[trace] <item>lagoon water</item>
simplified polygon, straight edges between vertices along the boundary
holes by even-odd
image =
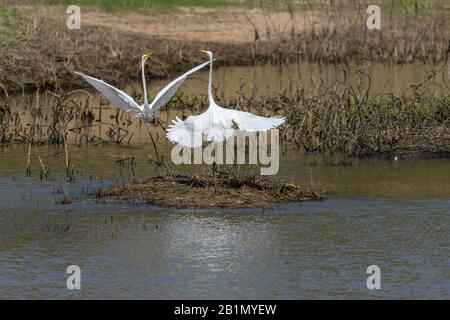
[[[326,200],[263,209],[229,210],[214,208],[201,210],[171,209],[143,206],[96,204],[92,195],[99,187],[127,181],[134,174],[131,168],[120,168],[116,160],[134,156],[136,180],[165,172],[148,161],[153,152],[146,133],[131,117],[127,127],[134,135],[129,143],[81,146],[68,145],[76,181],[66,182],[64,148],[56,146],[33,146],[31,153],[31,178],[25,175],[27,145],[0,145],[0,299],[83,298],[213,299],[388,298],[450,298],[450,159],[407,160],[351,159],[352,166],[331,166],[319,156],[307,156],[283,145],[280,162],[280,175],[323,192]],[[320,77],[319,65],[301,65],[301,79],[296,66],[229,67],[217,69],[215,82],[226,98],[241,90],[247,95],[255,89],[255,96],[271,96],[284,91],[290,93],[290,84],[303,83],[309,91],[315,88],[310,76]],[[369,72],[373,80],[373,94],[403,92],[413,83],[424,81],[432,67],[423,65],[391,66],[374,66]],[[109,123],[115,123],[115,109],[102,109],[103,117],[91,131],[105,139]],[[66,268],[73,263],[81,268],[81,290],[68,290]],[[381,290],[368,290],[366,268],[377,264],[381,269]],[[445,73],[427,88],[429,94],[445,92]],[[186,84],[183,90],[187,93],[205,91],[205,82],[197,79]],[[158,148],[168,162],[171,146],[162,138],[162,131],[158,130]],[[49,171],[48,179],[40,180],[39,154]],[[335,81],[331,66],[321,72],[327,83]],[[201,166],[187,166],[178,171],[203,172],[211,169]],[[160,113],[163,122],[167,122],[180,112]],[[60,204],[65,192],[72,200],[71,205]],[[158,88],[168,81],[151,81],[152,89]],[[355,68],[350,65],[352,81],[356,81]],[[207,73],[200,73],[197,78],[206,80]],[[93,103],[98,103],[100,96],[94,95]],[[95,118],[99,117],[99,110],[94,106]],[[70,144],[75,137],[69,134]]]
[[[323,86],[331,90],[336,86],[351,85],[360,97],[367,91],[373,96],[392,95],[414,95],[412,86],[422,84],[418,91],[421,95],[436,96],[450,93],[450,75],[447,68],[419,63],[400,65],[371,64],[363,65],[352,63],[336,65],[300,62],[296,64],[216,67],[214,75],[215,96],[224,101],[240,97],[242,101],[251,100],[263,100],[267,98],[280,96],[293,97],[304,89],[305,96],[313,96],[319,94],[318,87]],[[65,101],[71,106],[76,103],[79,107],[77,120],[71,121],[69,128],[84,128],[79,118],[85,106],[94,114],[93,126],[87,130],[90,136],[94,135],[103,139],[108,139],[108,130],[116,131],[118,126],[130,133],[123,142],[140,143],[148,143],[148,136],[143,126],[139,127],[133,113],[121,113],[119,117],[116,108],[110,106],[107,100],[90,87],[89,90],[78,90],[65,92],[70,93]],[[13,97],[12,112],[18,112],[24,128],[29,129],[31,124],[38,125],[33,130],[43,132],[45,141],[47,128],[52,121],[51,110],[54,103],[54,97],[52,93],[41,92],[37,94],[27,94]],[[208,74],[206,69],[195,74],[178,90],[186,95],[194,95],[206,97]],[[160,110],[157,115],[166,127],[176,116],[191,115],[191,110],[170,110]],[[142,104],[142,84],[138,82],[126,82],[117,86],[133,96],[137,96],[137,102]],[[154,95],[167,84],[169,80],[148,80],[149,94]],[[80,137],[86,130],[69,130],[69,138]],[[165,135],[160,127],[153,128],[161,136]],[[437,76],[429,78],[435,71]],[[34,110],[35,106],[40,106],[38,110]]]
[[[213,299],[386,298],[449,298],[450,281],[449,242],[450,220],[450,161],[434,159],[424,160],[353,160],[351,167],[326,166],[319,158],[285,150],[281,157],[280,174],[296,182],[326,191],[324,201],[285,205],[267,209],[206,209],[202,210],[170,209],[142,206],[94,204],[91,194],[98,188],[128,179],[128,171],[121,171],[116,161],[125,156],[135,156],[136,179],[142,179],[158,172],[147,156],[153,152],[148,144],[129,145],[101,145],[70,149],[76,178],[74,182],[65,182],[64,150],[53,145],[32,148],[32,177],[25,177],[27,145],[0,146],[0,299],[23,298],[39,299],[46,298],[91,298]],[[73,264],[81,268],[81,291],[66,289],[66,267]],[[374,264],[381,268],[382,290],[368,290],[366,268]],[[48,180],[40,181],[38,153],[50,172]],[[74,201],[68,205],[59,204],[64,190]],[[159,150],[167,157],[171,147],[161,140]],[[193,171],[210,170],[203,167],[188,167]]]
[[[242,94],[248,99],[256,99],[281,95],[289,97],[294,96],[298,90],[305,90],[306,94],[316,94],[319,86],[324,85],[331,89],[338,85],[344,86],[346,84],[352,86],[356,92],[365,93],[366,89],[372,95],[392,94],[397,95],[413,95],[412,85],[421,85],[417,92],[424,95],[434,96],[450,92],[450,73],[448,66],[432,65],[420,63],[401,65],[393,65],[378,63],[363,65],[352,62],[338,65],[303,62],[277,65],[267,64],[252,66],[225,66],[215,67],[213,84],[215,89],[215,94],[226,99],[236,97]],[[208,79],[208,68],[193,75],[180,90],[186,94],[201,94],[206,95],[206,86]],[[121,83],[119,86],[129,92],[142,92],[142,85],[140,81],[131,83]],[[150,92],[156,93],[167,84],[168,80],[149,80]]]

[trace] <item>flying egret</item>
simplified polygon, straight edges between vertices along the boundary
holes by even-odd
[[[248,112],[234,110],[221,107],[216,104],[213,97],[212,92],[213,55],[211,51],[199,50],[208,56],[210,65],[208,88],[208,93],[209,107],[204,113],[194,116],[190,116],[183,120],[176,118],[166,131],[166,135],[169,140],[180,145],[191,148],[201,147],[203,135],[209,141],[220,142],[226,140],[234,134],[233,121],[240,130],[247,132],[254,132],[265,131],[279,126],[285,122],[284,118],[278,116],[269,118],[258,116]]]
[[[132,97],[131,97],[123,91],[103,81],[84,74],[80,72],[74,72],[81,76],[90,84],[104,95],[109,100],[111,104],[125,112],[133,111],[137,112],[136,117],[142,119],[148,131],[147,123],[152,122],[155,116],[155,112],[161,107],[168,103],[179,87],[186,79],[190,75],[201,69],[210,63],[209,61],[199,65],[180,76],[171,82],[160,91],[155,97],[153,101],[149,104],[147,97],[146,79],[144,69],[146,61],[153,54],[153,50],[142,56],[141,61],[142,82],[144,97],[144,101],[142,105],[137,104]],[[157,158],[159,158],[153,138],[150,132],[148,130],[154,146]]]

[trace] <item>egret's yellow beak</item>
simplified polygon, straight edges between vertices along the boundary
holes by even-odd
[[[203,54],[208,55],[208,51],[202,49],[199,51]]]
[[[145,56],[143,57],[148,58],[153,55],[154,51],[149,51],[149,52],[143,55]]]

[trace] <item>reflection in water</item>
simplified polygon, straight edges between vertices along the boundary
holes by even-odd
[[[350,167],[325,167],[315,158],[291,152],[284,152],[281,161],[281,173],[299,182],[336,190],[326,201],[284,205],[275,209],[233,210],[176,210],[139,206],[94,204],[88,194],[101,185],[107,185],[121,180],[116,160],[124,156],[136,156],[138,180],[156,172],[146,156],[153,151],[149,145],[72,147],[73,163],[77,174],[75,182],[66,185],[64,177],[64,157],[56,145],[33,149],[34,156],[38,152],[50,170],[50,180],[41,182],[38,177],[39,164],[33,156],[32,175],[29,179],[24,174],[26,146],[16,145],[0,148],[1,167],[0,176],[0,298],[255,298],[442,298],[448,298],[448,256],[450,160],[358,160]],[[65,288],[66,267],[71,264],[80,265],[82,272],[82,291],[70,291]],[[380,265],[382,272],[382,291],[373,292],[366,289],[366,267],[372,264]],[[72,205],[56,205],[60,188],[66,188],[73,199]],[[162,142],[160,148],[167,158],[170,147]],[[206,169],[189,167],[192,172]]]
[[[0,221],[3,241],[1,245],[1,298],[71,298],[259,298],[362,298],[366,297],[405,298],[448,298],[448,263],[446,250],[448,229],[443,224],[448,213],[433,202],[419,201],[404,203],[398,201],[328,200],[322,203],[262,212],[215,212],[211,210],[198,212],[170,211],[99,207],[94,211],[75,209],[54,209],[51,215],[34,211],[15,215],[14,227],[10,213],[1,214]],[[79,293],[65,290],[65,267],[74,262],[82,268],[82,289]],[[371,263],[382,267],[382,292],[369,292],[365,286],[365,270]],[[72,230],[64,233],[44,230],[39,223],[33,223],[33,215],[39,215],[51,225],[69,220]],[[447,199],[440,204],[450,205]]]

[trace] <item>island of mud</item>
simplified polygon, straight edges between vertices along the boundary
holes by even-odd
[[[96,200],[100,203],[125,203],[144,204],[178,208],[209,208],[213,207],[226,208],[246,208],[267,207],[290,202],[298,202],[321,199],[320,195],[308,188],[299,186],[277,177],[261,176],[240,176],[220,173],[216,175],[173,175],[157,176],[142,182],[135,182],[117,185],[96,191]]]

